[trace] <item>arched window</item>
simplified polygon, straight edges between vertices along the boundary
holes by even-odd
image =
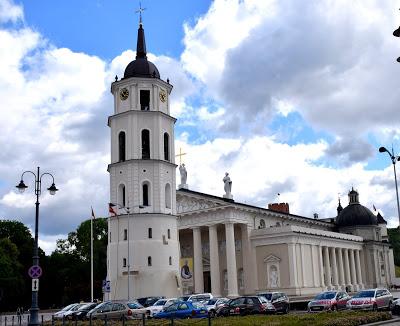
[[[120,184],[118,188],[118,204],[124,207],[126,206],[126,193],[125,186],[124,184]]]
[[[260,222],[259,228],[262,229],[266,227],[266,224],[264,219],[261,219]]]
[[[172,265],[172,258],[173,257],[169,256],[169,265]]]
[[[152,238],[152,228],[148,228],[148,238]]]
[[[142,141],[142,159],[150,159],[150,134],[149,130],[145,129],[143,129],[141,133]]]
[[[125,258],[123,258],[123,267],[126,267],[127,265],[127,259]]]
[[[169,137],[168,133],[165,132],[164,135],[164,160],[169,161]]]
[[[128,232],[127,234],[127,229],[124,229],[124,240],[127,240]]]
[[[165,207],[167,208],[171,208],[171,188],[170,184],[167,183],[165,187]]]
[[[118,136],[119,150],[119,160],[120,162],[125,161],[126,157],[126,139],[125,132],[121,131]]]
[[[143,201],[143,206],[149,206],[149,187],[148,183],[144,183],[142,187]]]
[[[171,233],[169,228],[167,231],[167,235],[168,239],[171,239]]]
[[[152,257],[150,256],[148,256],[148,266],[152,266]]]

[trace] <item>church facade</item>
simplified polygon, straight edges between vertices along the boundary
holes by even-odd
[[[387,238],[386,223],[380,215],[376,217],[370,210],[359,203],[359,194],[354,190],[349,191],[349,205],[343,209],[339,202],[337,218],[324,220],[289,214],[289,206],[285,203],[269,205],[269,209],[262,208],[235,202],[231,199],[209,195],[182,188],[177,191],[177,203],[179,238],[181,249],[182,261],[193,259],[193,279],[188,282],[183,281],[183,292],[211,292],[215,295],[220,295],[229,297],[266,291],[283,291],[290,295],[310,295],[326,290],[340,289],[354,291],[365,288],[388,287],[392,284],[395,276],[393,254]]]
[[[156,66],[147,59],[144,31],[140,21],[138,32],[136,58],[125,68],[124,77],[112,83],[111,92],[114,98],[114,112],[108,119],[111,135],[111,161],[108,167],[110,178],[110,213],[108,228],[109,241],[107,251],[107,279],[110,283],[110,291],[104,299],[130,299],[149,296],[177,297],[181,294],[210,292],[215,296],[234,296],[272,290],[284,291],[290,295],[308,295],[329,289],[345,289],[352,291],[365,288],[391,285],[394,277],[393,253],[387,240],[385,221],[360,204],[358,193],[353,190],[349,192],[349,205],[343,209],[339,203],[337,217],[324,220],[290,214],[288,204],[273,204],[268,209],[235,202],[232,193],[232,181],[226,172],[224,179],[224,195],[220,197],[190,190],[187,181],[187,172],[184,163],[180,165],[181,184],[176,191],[176,170],[174,146],[174,126],[176,121],[170,114],[169,97],[173,88],[168,79],[163,81]]]

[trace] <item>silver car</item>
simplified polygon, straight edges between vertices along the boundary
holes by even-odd
[[[308,303],[308,312],[322,311],[326,310],[333,311],[337,310],[346,309],[346,304],[350,298],[347,292],[341,291],[326,291],[317,295],[313,300]]]
[[[393,302],[393,295],[386,289],[375,288],[375,289],[361,290],[352,297],[352,299],[347,302],[347,308],[354,310],[373,310],[375,311],[379,309],[391,309]]]

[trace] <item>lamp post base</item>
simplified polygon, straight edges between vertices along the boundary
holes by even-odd
[[[38,311],[39,313],[39,308],[30,308],[30,319],[28,325],[33,326],[38,326],[42,324],[40,322],[39,319]]]

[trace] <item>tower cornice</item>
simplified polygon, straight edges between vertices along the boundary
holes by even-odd
[[[130,77],[132,78],[127,78],[112,82],[111,85],[111,93],[114,94],[115,90],[119,88],[134,85],[136,85],[140,83],[147,83],[151,82],[151,83],[155,82],[161,86],[165,87],[168,91],[169,95],[173,89],[173,85],[159,78],[150,78]]]
[[[123,166],[128,164],[138,162],[136,163],[151,162],[162,163],[174,167],[172,168],[176,168],[178,166],[176,164],[168,161],[156,159],[145,159],[147,160],[141,159],[130,159],[128,160],[122,161],[120,162],[110,163],[107,168],[107,171],[110,172],[110,168],[113,167]]]
[[[108,117],[108,121],[107,125],[110,127],[111,120],[117,118],[134,114],[141,115],[161,115],[171,120],[175,123],[177,120],[177,119],[167,114],[160,111],[154,111],[134,110],[127,110],[129,111],[122,112]]]

